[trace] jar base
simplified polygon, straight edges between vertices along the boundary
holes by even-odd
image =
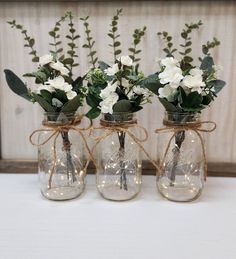
[[[158,190],[161,195],[165,198],[171,201],[178,202],[190,202],[196,200],[201,195],[202,191],[202,189],[197,189],[193,187],[187,186],[189,187],[185,187],[165,186],[160,185],[162,184],[157,184]]]
[[[114,187],[112,184],[111,186],[103,187],[102,190],[98,190],[102,197],[108,200],[113,201],[125,201],[130,200],[134,198],[139,194],[139,189],[138,192],[136,188],[128,187],[128,190],[119,189],[118,187]]]
[[[81,195],[83,191],[84,187],[83,189],[78,189],[78,187],[55,187],[57,188],[52,188],[45,191],[41,191],[42,195],[46,198],[50,200],[58,201],[62,201],[74,199]]]

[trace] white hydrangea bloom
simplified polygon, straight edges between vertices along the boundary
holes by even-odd
[[[151,94],[149,90],[145,88],[143,88],[139,86],[134,86],[133,88],[133,92],[138,95],[143,95],[145,97],[149,97]]]
[[[163,72],[159,74],[160,83],[164,85],[168,83],[171,87],[176,89],[180,85],[180,81],[183,79],[182,70],[178,67],[174,67],[174,66],[172,67],[166,67]]]
[[[173,88],[168,84],[166,85],[162,88],[160,88],[158,89],[159,97],[162,98],[166,98],[169,102],[170,100],[170,102],[174,100],[174,97],[177,91],[175,88]]]
[[[109,97],[109,95],[115,92],[118,85],[117,86],[117,82],[116,82],[112,84],[109,82],[107,86],[107,87],[102,90],[101,89],[100,97],[103,99],[107,99],[105,98]]]
[[[172,57],[167,57],[163,59],[160,61],[160,62],[162,66],[169,67],[174,67],[179,66],[179,61],[175,59]]]
[[[205,83],[203,81],[202,74],[203,74],[202,70],[198,69],[199,68],[195,68],[190,70],[189,75],[186,75],[183,80],[182,83],[185,87],[192,89],[192,90],[200,92],[201,87],[204,87],[205,85]]]
[[[112,76],[116,74],[119,70],[118,64],[114,64],[113,66],[106,69],[104,71],[108,76]]]
[[[122,78],[121,81],[121,85],[125,88],[129,88],[130,85],[129,80],[128,80],[124,78]]]
[[[45,84],[49,87],[51,87],[53,89],[58,89],[63,91],[68,92],[72,90],[72,85],[68,84],[62,76],[59,76],[53,79],[49,79]]]
[[[45,55],[44,55],[39,58],[39,65],[43,66],[52,62],[53,60],[53,56],[51,54],[47,54]]]
[[[128,66],[132,66],[133,62],[133,60],[128,56],[121,56],[120,60],[122,65]]]
[[[68,91],[67,93],[66,91],[66,95],[68,99],[69,100],[70,100],[77,96],[77,93],[74,91]]]
[[[113,109],[112,109],[114,104],[118,101],[119,97],[115,92],[113,92],[109,94],[109,96],[102,101],[100,102],[101,112],[104,113],[108,113],[112,114],[113,113]]]
[[[50,67],[60,72],[62,75],[67,76],[68,76],[69,72],[69,70],[59,61],[55,62],[54,62],[50,64]]]
[[[42,90],[46,90],[50,92],[53,92],[55,90],[49,85],[39,85],[37,89],[36,93],[40,94],[41,89]]]
[[[194,68],[190,70],[189,74],[193,76],[197,76],[198,75],[202,76],[203,75],[203,71],[201,69],[197,68]]]

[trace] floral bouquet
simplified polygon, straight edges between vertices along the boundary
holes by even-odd
[[[166,58],[159,60],[160,67],[160,71],[150,76],[143,82],[143,86],[148,88],[152,92],[157,95],[160,101],[168,113],[169,119],[175,123],[180,124],[191,121],[191,119],[195,113],[199,113],[213,101],[224,86],[225,82],[217,78],[217,72],[218,70],[209,51],[221,43],[215,38],[202,46],[203,57],[199,57],[200,64],[198,65],[193,59],[190,54],[192,50],[191,45],[192,47],[191,35],[192,31],[197,30],[203,23],[200,21],[196,23],[186,24],[181,34],[184,43],[180,45],[181,50],[177,51],[173,44],[171,36],[166,32],[159,32],[158,35],[162,37],[166,44],[166,46],[163,50],[166,54]],[[178,163],[178,159],[181,146],[185,138],[185,131],[183,130],[175,133],[175,147],[173,150],[173,163],[170,178],[171,182],[174,182],[175,178],[175,169]],[[178,52],[179,56],[175,57]],[[184,112],[186,115],[182,116]]]
[[[32,57],[32,61],[38,64],[36,71],[24,74],[23,77],[31,77],[35,79],[35,83],[39,86],[35,89],[31,89],[17,76],[10,70],[5,70],[6,79],[9,87],[13,92],[29,101],[34,103],[36,102],[44,109],[46,116],[44,123],[51,128],[55,125],[68,127],[68,125],[75,125],[76,121],[76,112],[79,107],[83,105],[83,101],[86,94],[86,88],[83,87],[83,82],[84,76],[73,79],[73,69],[79,65],[76,61],[77,56],[76,51],[76,41],[80,36],[76,32],[73,22],[73,17],[70,11],[68,12],[56,22],[55,26],[49,33],[53,40],[50,44],[52,48],[49,54],[39,57],[37,52],[34,47],[36,41],[28,35],[27,31],[22,25],[18,24],[15,20],[8,22],[11,26],[13,28],[20,30],[23,35],[26,42],[24,46],[30,49],[29,53]],[[75,170],[71,154],[71,142],[69,138],[69,127],[67,131],[63,129],[59,132],[62,138],[63,149],[66,153],[67,161],[67,168],[68,180],[72,174],[72,180],[75,180]],[[66,36],[68,48],[66,53],[63,52],[62,43],[59,32],[62,23],[68,20],[69,32]]]
[[[146,27],[139,29],[135,29],[133,35],[133,44],[129,49],[130,55],[121,55],[121,44],[119,40],[118,27],[118,21],[122,10],[117,10],[116,15],[112,18],[111,29],[107,35],[112,39],[112,44],[108,45],[113,49],[114,63],[110,65],[102,61],[98,62],[99,66],[95,67],[92,58],[90,62],[93,66],[87,74],[86,79],[88,83],[88,93],[86,97],[87,104],[91,107],[86,116],[92,119],[96,118],[102,113],[105,121],[109,121],[116,125],[132,121],[132,114],[142,109],[143,105],[150,102],[150,97],[154,94],[146,88],[141,87],[141,83],[145,78],[143,73],[139,70],[139,66],[138,62],[141,60],[137,56],[141,51],[137,47],[145,33]],[[124,169],[125,143],[126,132],[119,125],[120,129],[116,131],[119,141],[119,145],[118,158],[121,170],[120,175],[120,189],[128,190],[126,179],[126,170]],[[94,52],[89,41],[84,46],[90,50],[90,58]],[[88,24],[85,18],[85,29],[88,30]]]

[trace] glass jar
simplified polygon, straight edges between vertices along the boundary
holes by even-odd
[[[197,133],[193,130],[200,122],[200,114],[196,113],[177,113],[165,112],[165,116],[163,122],[164,125],[168,127],[177,127],[178,131],[174,131],[174,128],[167,132],[158,134],[158,155],[161,170],[157,175],[157,186],[160,193],[166,198],[173,201],[185,202],[194,200],[200,196],[204,186],[205,164],[205,159],[201,140]],[[185,129],[182,130],[177,126],[181,126]]]
[[[111,114],[103,114],[100,123],[104,128],[100,135],[106,136],[99,144],[97,147],[96,157],[97,161],[97,171],[96,175],[97,181],[97,187],[100,193],[105,199],[117,201],[125,201],[134,198],[139,192],[141,188],[141,172],[142,164],[140,156],[140,150],[138,146],[129,135],[126,131],[127,130],[136,136],[139,133],[136,127],[132,127],[136,122],[133,113],[115,113]],[[121,129],[124,128],[124,131]]]
[[[71,124],[75,118],[75,113],[45,113],[45,117],[43,123],[45,130],[40,132],[38,140],[38,166],[39,178],[41,193],[47,198],[51,200],[67,200],[75,198],[83,192],[85,186],[84,179],[86,173],[84,169],[87,161],[84,150],[83,142],[79,134],[74,130],[66,129],[56,132],[57,127],[65,126]]]

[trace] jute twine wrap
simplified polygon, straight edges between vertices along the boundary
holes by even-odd
[[[118,122],[103,120],[101,118],[100,123],[100,127],[91,127],[91,134],[92,136],[92,132],[96,130],[102,130],[106,132],[103,135],[98,137],[94,137],[95,144],[92,150],[93,154],[94,150],[99,143],[115,132],[123,132],[127,134],[138,146],[145,154],[150,161],[159,172],[159,167],[157,163],[153,160],[145,149],[142,144],[143,143],[148,139],[148,133],[146,129],[142,126],[138,124],[137,125],[137,120]],[[133,134],[130,130],[132,128],[136,128],[141,129],[144,134],[144,138],[139,138]]]
[[[90,160],[91,161],[95,162],[91,151],[89,147],[85,136],[84,133],[90,129],[92,125],[92,121],[90,119],[89,121],[89,125],[85,128],[81,128],[77,127],[81,122],[81,121],[84,116],[85,115],[77,115],[71,122],[61,123],[55,123],[48,121],[44,120],[42,124],[43,124],[44,128],[37,129],[32,132],[29,138],[30,143],[35,146],[39,147],[44,145],[50,141],[52,138],[53,140],[53,159],[52,166],[49,178],[49,189],[51,189],[52,185],[52,179],[53,175],[55,172],[56,163],[57,159],[57,154],[56,147],[58,138],[60,134],[64,132],[68,132],[72,130],[78,133],[81,137],[85,146],[85,150],[87,151],[89,159],[88,159],[84,168],[83,169],[84,175],[82,175],[83,179],[85,177]],[[40,143],[36,143],[32,140],[36,133],[37,134],[43,132],[51,132],[51,133],[45,140]],[[63,147],[66,150],[70,149],[71,144],[67,142],[67,145]]]
[[[154,130],[156,131],[154,132],[158,134],[161,133],[168,133],[173,132],[173,134],[169,140],[162,160],[160,163],[160,173],[161,175],[163,169],[164,163],[165,160],[171,145],[171,143],[176,134],[176,133],[184,131],[194,131],[197,135],[199,138],[201,145],[203,157],[204,167],[204,180],[206,180],[207,174],[207,163],[206,154],[204,146],[204,141],[202,135],[201,137],[201,132],[209,132],[207,133],[214,131],[216,128],[216,123],[212,121],[204,121],[177,123],[172,121],[164,120],[163,121],[163,125],[167,127]],[[213,126],[210,128],[203,128],[204,125],[208,125]]]

